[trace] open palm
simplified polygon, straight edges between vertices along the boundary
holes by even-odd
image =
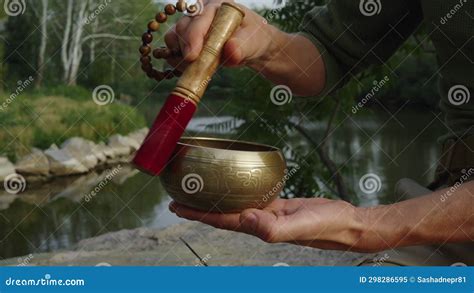
[[[246,233],[258,237],[264,241],[270,243],[283,242],[326,249],[353,250],[360,250],[354,243],[359,242],[354,238],[360,235],[354,232],[358,230],[358,221],[354,221],[356,214],[356,208],[347,202],[316,198],[311,199],[292,199],[288,200],[278,199],[262,210],[254,209],[249,209],[239,213],[222,214],[216,213],[207,213],[195,210],[172,202],[169,209],[180,217],[195,221],[199,221],[217,228]]]

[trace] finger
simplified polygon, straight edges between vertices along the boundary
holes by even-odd
[[[209,30],[219,5],[210,4],[205,6],[203,11],[201,15],[193,17],[189,25],[186,29],[186,31],[179,35],[183,38],[183,45],[185,45],[183,52],[183,55],[186,61],[191,62],[196,60],[202,50],[205,37]]]
[[[180,49],[180,47],[178,37],[176,30],[176,26],[175,26],[169,30],[165,35],[164,40],[167,47],[173,50]]]
[[[186,35],[192,21],[192,18],[188,17],[182,17],[176,24],[174,30],[175,30],[178,43],[180,50],[183,54],[183,56],[185,55],[185,51],[187,46],[188,46],[188,42],[186,39]]]
[[[245,61],[245,57],[246,55],[244,51],[244,45],[247,40],[248,36],[246,32],[242,30],[238,30],[226,43],[223,49],[223,58],[222,62],[227,66],[237,66],[242,65]]]
[[[229,214],[209,213],[203,212],[193,209],[186,207],[175,202],[170,203],[170,210],[180,217],[188,219],[188,220],[197,221],[210,225],[216,228],[230,230],[235,231],[239,231],[240,224],[239,219],[240,214]]]
[[[267,242],[278,241],[275,233],[276,229],[275,229],[278,219],[275,213],[263,210],[253,209],[249,209],[242,212],[240,216],[240,231],[249,234],[253,235]]]
[[[165,42],[167,47],[174,51],[181,51],[180,44],[177,32],[176,31],[176,27],[173,27],[165,36]],[[173,56],[175,57],[168,58],[166,59],[167,63],[171,65],[173,67],[181,71],[185,71],[184,70],[189,64],[182,59],[184,58]]]

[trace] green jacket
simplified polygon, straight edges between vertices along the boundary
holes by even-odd
[[[352,75],[374,64],[383,64],[414,31],[423,21],[427,26],[428,35],[435,46],[439,68],[437,72],[433,72],[433,76],[420,78],[427,79],[438,78],[441,97],[440,107],[445,116],[445,122],[450,130],[445,138],[461,138],[474,133],[474,0],[332,0],[328,5],[314,8],[306,15],[300,30],[311,39],[319,49],[326,66],[327,82],[322,95],[326,95],[344,84]]]

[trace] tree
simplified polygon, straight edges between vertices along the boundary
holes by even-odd
[[[110,0],[102,2],[97,2],[90,0],[67,0],[65,9],[66,13],[66,17],[65,22],[60,24],[63,30],[61,49],[61,59],[63,71],[63,79],[66,84],[71,85],[76,85],[77,83],[79,69],[83,55],[84,46],[89,43],[91,51],[91,60],[95,61],[95,48],[99,39],[126,40],[138,40],[138,37],[121,34],[110,33],[117,24],[130,24],[133,20],[133,16],[124,13],[119,16],[105,17],[107,8],[112,10],[112,7],[108,7]],[[90,29],[87,27],[92,24]]]
[[[38,55],[38,60],[37,77],[35,83],[36,87],[41,87],[44,77],[45,57],[48,39],[48,0],[42,0],[42,10],[40,20],[40,32],[41,38]]]

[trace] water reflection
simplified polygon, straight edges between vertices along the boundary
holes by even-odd
[[[127,166],[123,166],[119,173],[88,201],[83,200],[106,176],[104,172],[88,174],[84,176],[62,178],[41,186],[33,188],[18,196],[0,194],[0,257],[5,258],[43,251],[69,248],[80,240],[108,232],[145,226],[154,227],[165,227],[180,221],[166,209],[170,199],[165,193],[158,179],[142,174]],[[342,167],[342,172],[349,188],[360,197],[362,205],[370,205],[392,202],[398,200],[392,192],[397,180],[407,177],[426,184],[431,180],[439,153],[439,147],[436,142],[437,138],[446,131],[441,123],[432,113],[408,112],[399,113],[395,118],[383,113],[370,116],[350,116],[338,127],[329,145],[330,156]],[[274,144],[280,139],[269,134],[265,135],[261,129],[248,129],[245,133],[231,132],[224,134],[218,129],[213,133],[201,133],[207,130],[201,126],[216,120],[213,118],[201,118],[194,123],[201,136],[214,136],[248,140]],[[361,177],[368,173],[375,173],[380,177],[382,185],[380,191],[369,195],[362,193],[358,184]],[[294,146],[301,146],[311,153],[311,147],[299,136],[294,134],[284,139],[288,143]],[[306,126],[315,138],[321,137],[325,129],[325,123],[308,123]]]
[[[131,229],[142,226],[163,227],[159,224],[176,222],[175,218],[169,220],[170,214],[165,212],[168,201],[158,179],[140,173],[128,166],[123,166],[118,173],[110,182],[103,179],[111,171],[95,172],[84,176],[61,178],[16,196],[4,194],[0,196],[1,206],[0,217],[0,255],[4,258],[36,252],[68,248],[82,239],[109,232],[124,229]],[[104,187],[88,200],[84,200],[93,190],[98,190],[98,185]]]

